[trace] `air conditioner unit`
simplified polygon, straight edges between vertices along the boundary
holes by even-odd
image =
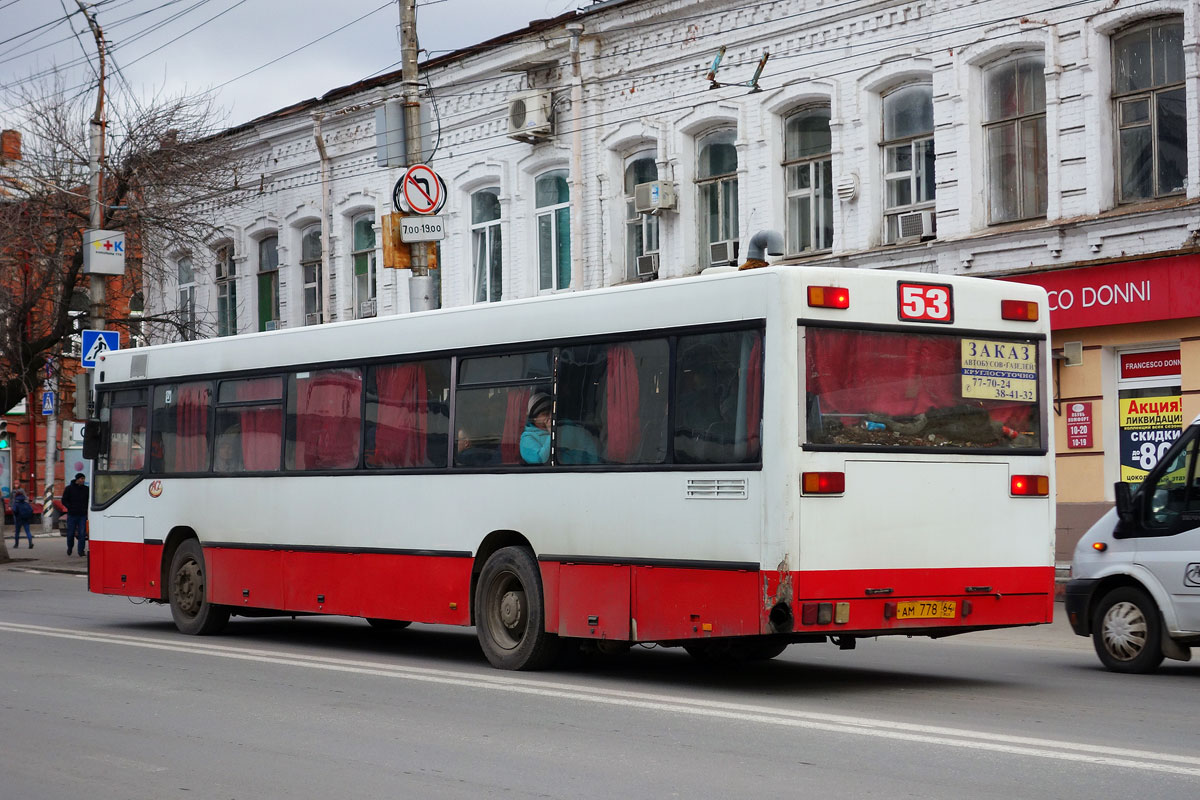
[[[736,265],[738,254],[738,239],[714,242],[709,245],[710,249],[710,266],[729,266]]]
[[[508,137],[531,144],[547,140],[553,133],[553,113],[552,96],[549,91],[534,90],[519,93],[510,97],[508,105]]]
[[[321,323],[321,312],[313,312],[311,313],[306,313],[305,318],[305,326],[316,325]]]
[[[375,298],[365,299],[359,302],[359,318],[371,318],[377,316],[377,302]]]
[[[657,213],[675,207],[676,198],[673,184],[660,181],[654,181],[635,185],[634,190],[634,204],[636,213]]]
[[[647,278],[656,276],[659,268],[659,253],[654,253],[637,257],[636,262],[637,275],[641,278]]]
[[[267,320],[264,327],[266,331],[272,331],[277,330],[282,327],[279,320]]]
[[[897,222],[897,232],[896,243],[912,242],[934,237],[936,233],[936,219],[934,210],[922,210],[898,215]]]

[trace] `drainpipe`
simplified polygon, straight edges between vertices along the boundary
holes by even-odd
[[[582,217],[584,186],[582,151],[581,117],[583,97],[579,45],[583,27],[582,23],[570,23],[565,27],[571,37],[570,44],[570,54],[572,66],[571,103],[572,127],[572,166],[571,170],[573,191],[570,221],[571,249],[571,291],[579,291],[584,288],[583,261],[584,244],[583,239],[584,226]]]
[[[321,127],[324,112],[315,112],[313,116],[314,126],[314,137],[321,163],[321,225],[322,229],[321,288],[321,321],[323,325],[330,321],[330,289],[329,282],[331,237],[332,225],[329,219],[329,199],[330,163]]]

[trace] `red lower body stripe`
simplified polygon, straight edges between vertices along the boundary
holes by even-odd
[[[822,635],[922,634],[957,629],[1047,623],[1053,618],[1053,567],[1036,567],[802,571],[693,569],[682,566],[541,562],[547,630],[571,637],[652,642],[773,633],[790,623],[792,633]],[[207,590],[210,601],[233,607],[382,618],[469,626],[473,558],[426,555],[224,548],[206,548]],[[92,592],[166,600],[163,545],[92,541],[89,586]],[[899,605],[924,601],[954,602],[953,616],[913,617],[916,608]]]

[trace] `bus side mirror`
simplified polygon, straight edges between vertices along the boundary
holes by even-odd
[[[1114,489],[1118,518],[1123,522],[1131,522],[1134,516],[1134,512],[1131,489],[1129,484],[1122,481],[1114,483]]]
[[[89,460],[94,460],[100,454],[100,424],[99,420],[90,419],[84,423],[82,453],[84,459]]]

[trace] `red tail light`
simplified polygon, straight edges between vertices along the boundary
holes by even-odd
[[[843,472],[804,472],[801,483],[803,494],[842,494],[845,490],[845,476]]]
[[[1049,488],[1049,477],[1042,475],[1011,475],[1010,480],[1010,495],[1015,496],[1047,496]]]
[[[849,293],[848,288],[827,286],[809,286],[808,291],[808,306],[815,307],[845,309],[849,308]]]
[[[1001,317],[1006,320],[1023,321],[1037,321],[1039,318],[1039,311],[1037,303],[1031,301],[1003,300],[1001,304]]]

